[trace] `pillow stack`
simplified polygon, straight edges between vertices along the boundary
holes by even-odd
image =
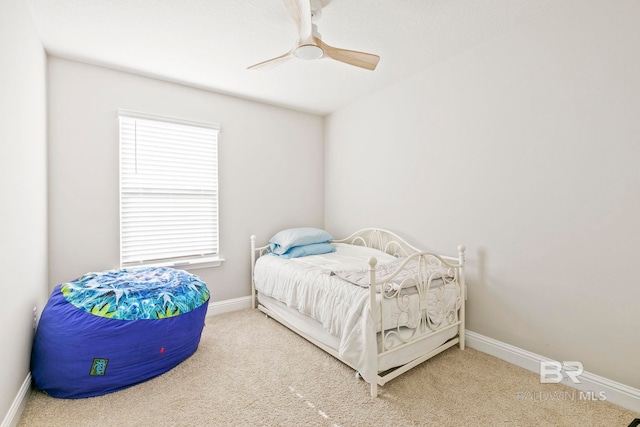
[[[308,227],[288,229],[281,231],[275,235],[269,240],[270,250],[271,254],[284,258],[294,258],[333,252],[337,249],[328,242],[334,240],[333,236],[325,230]]]

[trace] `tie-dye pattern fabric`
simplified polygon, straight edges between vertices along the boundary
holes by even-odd
[[[61,291],[65,299],[79,309],[100,317],[125,320],[152,319],[160,319],[172,317],[192,311],[209,300],[210,294],[204,282],[197,276],[184,271],[166,267],[137,267],[110,270],[97,273],[88,273],[75,280],[61,285]]]

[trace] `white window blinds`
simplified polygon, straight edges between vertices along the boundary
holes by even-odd
[[[120,202],[121,266],[145,264],[180,265],[216,260],[219,252],[218,225],[217,138],[219,129],[217,125],[199,124],[120,111]]]

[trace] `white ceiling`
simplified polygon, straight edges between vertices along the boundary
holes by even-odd
[[[428,68],[437,63],[474,47],[556,7],[558,0],[321,0],[324,6],[317,26],[324,42],[332,46],[378,54],[382,59],[374,72],[326,59],[314,61],[292,60],[270,70],[247,70],[246,67],[289,51],[297,40],[297,30],[280,0],[27,0],[44,47],[52,55],[124,70],[250,99],[324,115],[352,101]]]

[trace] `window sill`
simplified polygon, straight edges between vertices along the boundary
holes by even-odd
[[[179,269],[189,270],[218,267],[221,266],[225,259],[218,257],[207,257],[205,258],[199,258],[191,260],[170,261],[153,263],[145,263],[124,265],[122,268],[143,266],[148,267],[169,267]]]

